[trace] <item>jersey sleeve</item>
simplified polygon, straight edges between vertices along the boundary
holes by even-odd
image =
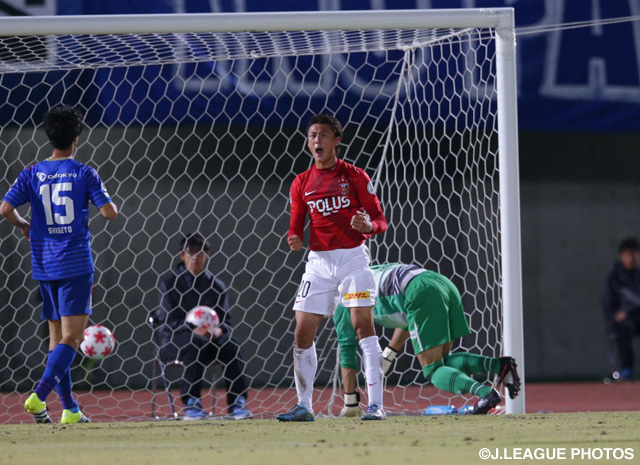
[[[339,304],[334,313],[333,319],[338,342],[340,363],[342,368],[358,369],[357,358],[356,359],[358,341],[356,333],[352,326],[350,313],[349,309]]]
[[[387,230],[388,224],[386,218],[383,213],[381,205],[374,189],[373,183],[367,173],[363,169],[358,169],[355,184],[360,202],[370,218],[373,229],[370,234],[363,235],[368,238],[374,235],[382,233]]]
[[[100,208],[106,204],[112,202],[112,200],[105,186],[96,170],[90,167],[86,167],[85,174],[85,178],[90,200],[97,208]]]
[[[2,201],[5,201],[11,205],[16,208],[28,202],[29,201],[28,192],[28,182],[27,178],[26,171],[22,171],[17,178],[4,197]]]
[[[296,235],[303,239],[304,235],[304,228],[307,210],[300,191],[300,178],[296,177],[293,182],[290,189],[290,195],[289,199],[290,205],[290,221],[288,237]]]

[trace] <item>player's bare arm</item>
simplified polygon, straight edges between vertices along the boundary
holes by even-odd
[[[30,223],[23,218],[19,214],[12,205],[5,201],[0,204],[0,214],[5,218],[13,225],[19,228],[25,238],[30,239]]]
[[[403,348],[407,339],[409,338],[410,334],[409,332],[400,328],[396,328],[388,345],[382,352],[383,360],[383,373],[386,375],[392,366],[397,355]]]
[[[295,251],[300,251],[303,247],[303,241],[301,237],[297,235],[292,235],[287,238],[287,242],[290,249],[290,250]]]
[[[110,202],[100,207],[99,211],[103,217],[109,220],[111,220],[115,219],[118,213],[118,211],[117,206],[112,202]]]
[[[398,352],[402,350],[404,346],[407,339],[409,338],[410,334],[409,332],[400,328],[396,328],[388,345],[388,346]]]

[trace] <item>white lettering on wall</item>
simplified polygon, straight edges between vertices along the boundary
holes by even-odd
[[[539,95],[547,98],[569,101],[595,100],[617,102],[640,102],[640,22],[636,21],[616,26],[615,38],[622,36],[619,41],[611,40],[612,28],[599,25],[578,29],[563,29],[518,35],[517,61],[518,89],[527,77],[522,74],[524,69],[520,55],[523,44],[530,40],[546,42]],[[331,94],[338,85],[363,98],[371,99],[395,95],[399,84],[397,77],[373,81],[369,75],[350,65],[348,56],[340,54],[319,54],[312,57],[280,57],[264,58],[266,64],[251,65],[262,56],[256,47],[255,56],[250,59],[224,60],[176,65],[178,78],[171,82],[188,92],[221,93],[238,92],[244,95],[266,96],[273,94],[307,95],[314,98],[322,98]],[[458,94],[464,92],[473,99],[495,98],[491,79],[487,79],[487,70],[475,65],[475,60],[482,55],[482,41],[472,40],[462,44],[466,69],[474,72],[465,74],[462,88],[455,89]],[[518,26],[542,28],[561,24],[573,20],[566,13],[579,11],[567,0],[545,0],[540,2],[539,20]],[[614,11],[607,0],[588,0],[590,7],[584,21],[597,20],[621,12],[633,16],[640,15],[640,0],[619,0]],[[245,0],[210,0],[211,12],[235,11],[243,12],[247,11]],[[416,66],[400,84],[400,95],[405,95],[413,83],[425,80],[426,66]],[[347,0],[317,0],[318,10],[325,11],[345,9]],[[388,51],[373,51],[367,59],[371,66],[385,66]],[[453,0],[451,7],[479,8],[486,7],[486,3],[475,0]],[[582,34],[589,41],[582,51],[568,45],[568,37],[575,38],[575,34]],[[432,0],[415,0],[415,9],[427,9],[443,4]],[[370,9],[384,9],[392,5],[391,0],[368,0]],[[493,6],[516,6],[529,0],[504,0],[502,5],[498,2]],[[633,67],[633,73],[619,69],[615,62],[621,60]],[[184,12],[184,3],[178,2],[177,12]],[[428,47],[416,53],[431,54]],[[611,42],[620,43],[620,47],[612,47]],[[570,63],[575,69],[562,68]],[[429,54],[421,58],[429,63]],[[189,44],[185,38],[185,49]],[[195,73],[193,67],[200,67]]]
[[[576,33],[569,28],[550,32],[545,58],[542,83],[539,95],[565,100],[633,101],[640,102],[640,23],[630,22],[616,26],[624,38],[618,42],[620,46],[611,46],[614,41],[605,36],[611,31],[611,27],[607,28],[597,25],[578,30],[588,36],[589,42],[583,50],[572,50],[563,43],[568,34]],[[551,25],[566,22],[565,11],[566,0],[546,0],[546,6]],[[586,20],[602,20],[602,10],[607,0],[591,0],[591,17]],[[614,63],[614,59],[636,64],[633,76],[620,76],[618,68]],[[634,16],[640,14],[640,0],[624,0],[624,4],[628,5],[630,15]],[[560,72],[561,65],[569,62],[577,68],[572,73]],[[586,50],[590,53],[587,57],[579,58],[574,55]]]

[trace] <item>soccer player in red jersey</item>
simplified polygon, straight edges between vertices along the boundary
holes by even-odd
[[[291,410],[276,417],[279,421],[313,421],[312,395],[314,379],[317,367],[317,358],[314,340],[319,325],[323,318],[331,316],[338,302],[350,309],[351,320],[359,341],[368,385],[368,409],[362,416],[362,420],[383,420],[387,418],[383,408],[382,363],[381,349],[374,329],[372,308],[375,303],[375,287],[368,249],[364,240],[387,229],[387,222],[369,177],[364,171],[338,158],[339,145],[342,139],[342,126],[335,117],[321,113],[311,119],[307,128],[308,147],[314,159],[313,166],[295,178],[290,189],[291,217],[287,242],[291,251],[300,251],[303,247],[304,225],[308,214],[310,219],[309,257],[293,307],[296,317],[294,357],[294,371],[298,402]]]

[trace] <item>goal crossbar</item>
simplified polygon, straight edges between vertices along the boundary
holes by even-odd
[[[466,9],[347,11],[297,12],[229,13],[117,15],[85,15],[22,17],[0,17],[0,36],[88,34],[123,34],[225,32],[260,31],[329,30],[451,28],[469,27],[482,28],[509,28],[513,20],[513,8],[497,8],[493,9]]]

